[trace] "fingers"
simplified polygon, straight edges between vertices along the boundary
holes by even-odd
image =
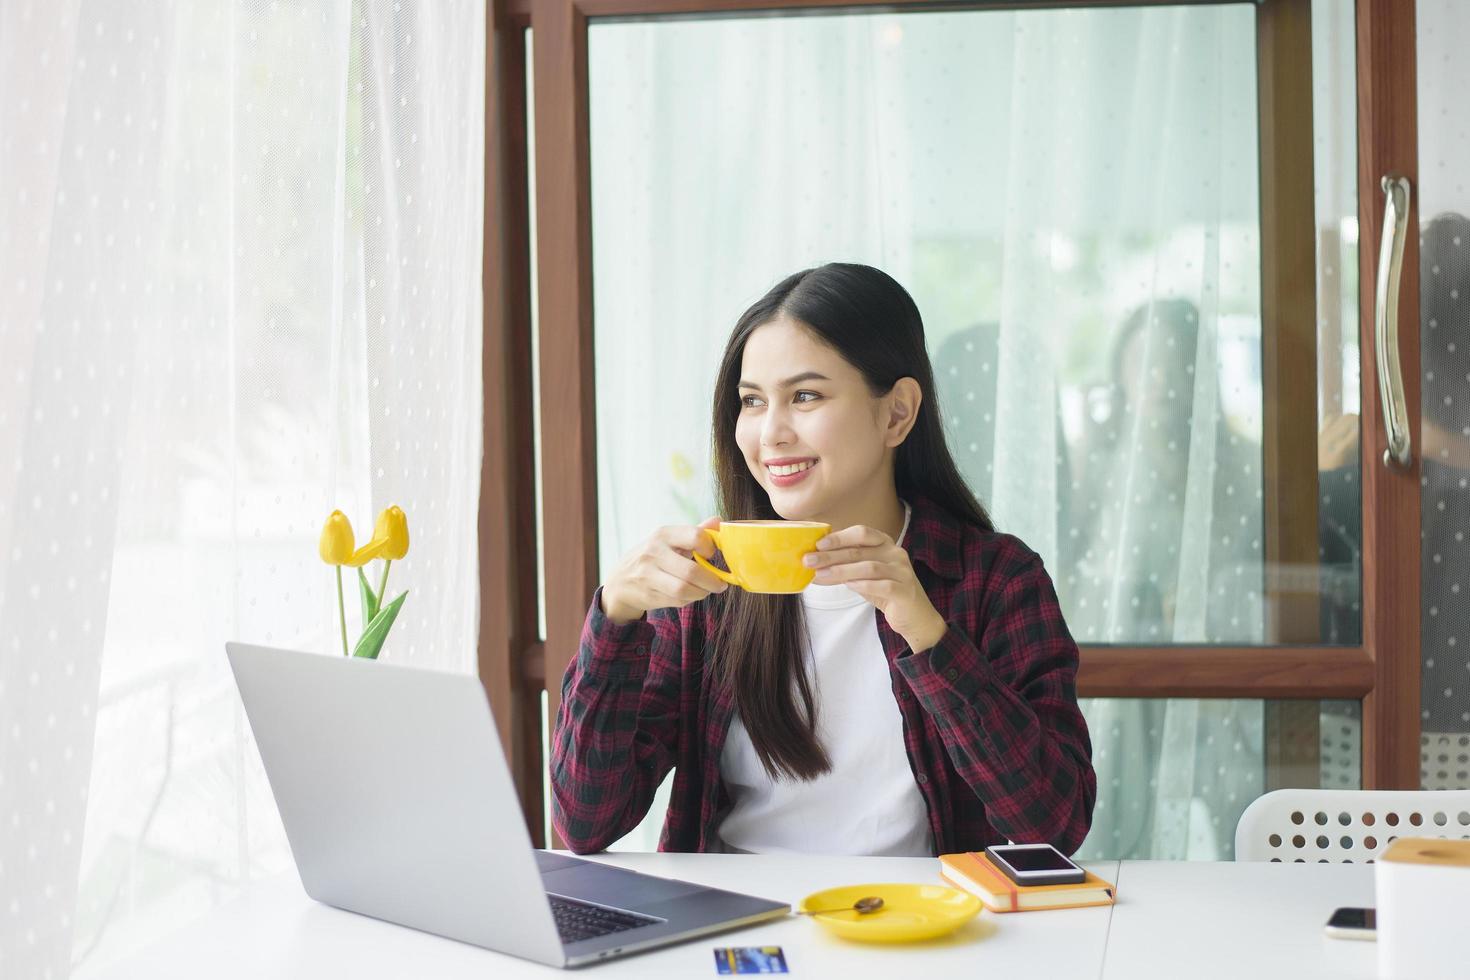
[[[630,608],[636,604],[640,612],[647,609],[681,607],[728,589],[728,583],[693,561],[690,554],[697,552],[707,557],[713,556],[716,549],[707,530],[719,524],[719,517],[705,519],[699,527],[672,526],[659,529],[638,548],[626,555],[618,568],[604,585],[610,591],[617,591],[623,607]]]
[[[717,576],[678,552],[669,550],[657,556],[657,565],[659,570],[679,581],[701,591],[700,599],[706,594],[723,592],[728,588],[728,584]]]
[[[726,584],[716,579],[721,589],[711,589],[703,588],[680,576],[663,568],[651,572],[647,579],[648,588],[674,601],[673,605],[683,606],[704,598],[713,591],[722,591]],[[694,566],[697,571],[709,575],[704,570]]]
[[[707,532],[711,526],[718,527],[719,518],[708,518],[697,527],[681,526],[664,527],[655,537],[669,547],[687,554],[697,552],[707,558],[712,557],[716,550],[713,539]]]
[[[867,560],[872,561],[903,561],[906,556],[905,552],[895,546],[841,548],[809,553],[803,557],[804,564],[808,567],[820,568]]]
[[[816,543],[816,548],[820,551],[825,551],[842,548],[863,547],[873,547],[892,542],[886,534],[874,528],[861,525],[855,525],[827,535]]]
[[[860,581],[895,580],[899,578],[900,571],[893,563],[868,560],[842,564],[819,569],[814,580],[822,584],[836,584],[851,583]]]

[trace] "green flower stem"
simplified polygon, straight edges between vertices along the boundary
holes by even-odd
[[[350,656],[347,640],[347,634],[345,618],[345,608],[341,575],[341,565],[335,565],[339,610],[339,618],[341,629],[341,634],[344,656]]]
[[[386,585],[392,560],[386,558],[378,592],[378,598],[380,607],[386,597]]]

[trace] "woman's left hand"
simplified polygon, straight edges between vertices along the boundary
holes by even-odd
[[[804,564],[817,569],[814,582],[822,585],[845,584],[875,606],[915,653],[934,646],[947,630],[947,624],[932,604],[916,576],[907,553],[886,534],[872,527],[857,525],[830,534],[816,542],[817,551],[804,556]]]

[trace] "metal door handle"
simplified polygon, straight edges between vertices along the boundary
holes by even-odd
[[[1382,177],[1381,185],[1386,197],[1377,271],[1375,322],[1375,342],[1379,390],[1388,442],[1384,455],[1385,465],[1408,466],[1411,460],[1411,436],[1409,432],[1398,340],[1398,307],[1403,251],[1410,204],[1410,184],[1406,177],[1391,174]]]

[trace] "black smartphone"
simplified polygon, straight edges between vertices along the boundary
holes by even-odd
[[[985,852],[998,869],[1019,886],[1081,883],[1087,879],[1083,869],[1050,844],[1006,844],[987,847]]]
[[[1333,938],[1371,940],[1376,939],[1376,917],[1375,910],[1371,908],[1349,907],[1342,907],[1335,910],[1324,928],[1325,934]]]

